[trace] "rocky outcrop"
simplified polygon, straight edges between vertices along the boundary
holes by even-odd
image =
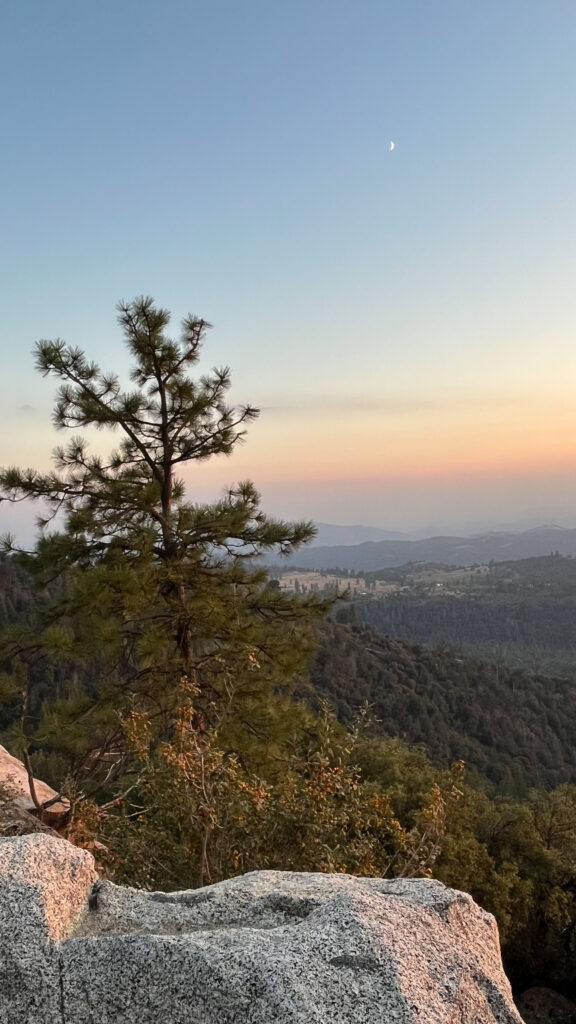
[[[543,987],[532,987],[522,993],[518,1001],[518,1005],[526,1024],[576,1024],[576,1005],[561,994],[553,990]]]
[[[3,817],[10,817],[10,810],[14,808],[14,817],[23,822],[27,814],[34,818],[41,817],[41,824],[57,829],[66,823],[70,811],[70,803],[43,781],[33,778],[32,783],[38,804],[42,807],[41,815],[31,793],[30,781],[26,767],[22,762],[8,752],[5,747],[0,746],[0,796],[4,809]],[[34,823],[30,822],[30,831],[35,830]]]
[[[42,834],[0,839],[0,1024],[60,1024],[64,1021],[62,996],[63,977],[59,945],[73,930],[75,923],[85,912],[88,897],[96,877],[91,855],[60,839]]]
[[[201,889],[169,894],[141,892],[96,879],[91,855],[53,837],[38,835],[0,840],[1,1024],[160,1024],[413,1024],[521,1024],[502,968],[495,922],[468,897],[435,881],[362,879],[353,876],[256,872]]]

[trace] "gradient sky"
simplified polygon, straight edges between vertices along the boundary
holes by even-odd
[[[178,319],[191,310],[214,323],[206,350],[206,364],[231,364],[235,399],[261,405],[262,415],[238,455],[186,471],[192,497],[215,498],[226,484],[250,476],[261,490],[265,509],[284,516],[405,529],[576,518],[576,5],[573,0],[249,0],[98,0],[4,0],[0,7],[0,78],[2,146],[0,169],[1,406],[0,464],[47,466],[56,437],[49,424],[54,385],[35,376],[30,352],[36,338],[58,336],[83,347],[107,369],[127,367],[115,321],[115,302],[149,292]],[[0,512],[0,526],[24,530],[26,512]]]

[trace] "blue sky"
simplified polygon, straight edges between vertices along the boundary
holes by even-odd
[[[37,337],[64,337],[110,368],[126,367],[114,316],[116,300],[149,292],[178,319],[190,310],[214,322],[206,362],[232,365],[235,397],[264,408],[242,452],[229,461],[190,468],[190,494],[207,500],[233,479],[250,476],[262,490],[265,507],[278,514],[401,528],[576,514],[575,313],[576,181],[576,7],[572,0],[483,0],[482,4],[452,0],[333,0],[168,2],[4,0],[0,13],[1,130],[0,233],[4,429],[0,443],[0,463],[46,465],[54,439],[49,426],[52,386],[34,375],[30,351]]]

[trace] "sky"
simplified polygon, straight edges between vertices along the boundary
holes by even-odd
[[[1,402],[0,464],[48,468],[52,447],[63,440],[50,425],[55,384],[35,375],[31,353],[36,339],[62,337],[107,368],[127,373],[129,364],[115,320],[116,301],[148,293],[174,314],[174,328],[191,311],[212,322],[204,365],[231,365],[234,401],[257,404],[263,412],[235,456],[186,468],[186,481],[192,500],[211,501],[235,480],[251,478],[260,489],[265,510],[280,516],[411,531],[557,521],[576,525],[576,61],[576,6],[572,0],[276,0],[98,0],[4,0],[0,7],[0,182]],[[1,506],[0,529],[28,531],[34,510]]]

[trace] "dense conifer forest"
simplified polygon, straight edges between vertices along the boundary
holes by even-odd
[[[576,781],[576,685],[568,679],[539,676],[462,656],[447,648],[430,649],[380,635],[370,628],[326,622],[322,627],[320,648],[310,668],[310,681],[307,693],[313,701],[320,695],[332,702],[342,722],[350,722],[361,703],[366,702],[378,722],[378,729],[386,736],[397,736],[411,744],[423,744],[433,761],[443,767],[460,758],[505,792],[525,792],[527,786],[551,786]]]
[[[378,579],[397,588],[389,596],[358,600],[354,605],[355,621],[369,625],[385,635],[432,646],[448,644],[459,650],[511,667],[520,667],[531,673],[538,672],[576,677],[576,636],[574,630],[576,611],[576,559],[557,555],[510,562],[494,562],[487,566],[470,569],[464,581],[458,578],[458,572],[447,567],[407,566],[397,570],[365,575],[367,589]]]

